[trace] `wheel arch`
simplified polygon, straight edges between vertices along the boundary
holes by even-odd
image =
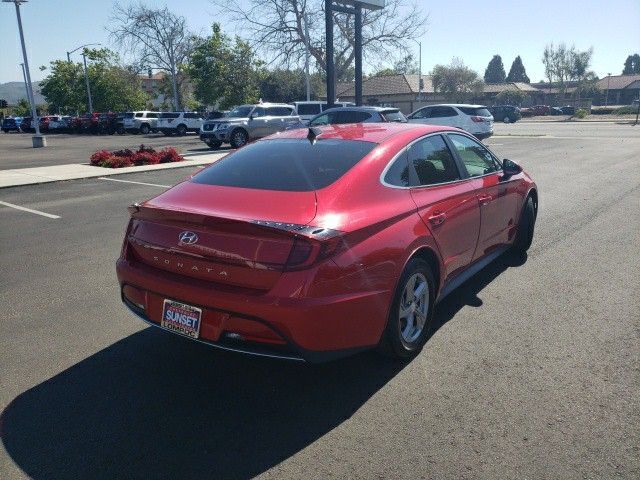
[[[538,193],[536,188],[532,187],[527,194],[525,198],[525,203],[527,198],[531,197],[534,203],[534,209],[535,215],[537,218],[538,208]]]

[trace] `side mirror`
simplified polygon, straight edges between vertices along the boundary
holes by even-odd
[[[505,177],[509,177],[518,174],[522,172],[522,167],[516,163],[508,159],[503,159],[502,167]]]

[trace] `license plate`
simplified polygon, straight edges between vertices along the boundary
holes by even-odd
[[[163,308],[163,313],[161,323],[162,327],[173,332],[193,338],[198,338],[201,322],[202,310],[196,307],[171,300],[165,298]]]

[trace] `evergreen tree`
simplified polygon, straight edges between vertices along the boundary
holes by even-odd
[[[640,55],[636,53],[628,56],[625,62],[624,67],[622,74],[640,74]]]
[[[506,75],[502,61],[500,55],[494,55],[487,67],[485,71],[484,78],[485,83],[504,83]]]
[[[530,80],[526,73],[526,71],[519,54],[514,60],[511,67],[508,75],[506,79],[507,82],[517,82],[530,83]]]

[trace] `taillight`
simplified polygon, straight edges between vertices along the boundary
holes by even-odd
[[[477,116],[473,116],[472,115],[471,120],[476,123],[480,123],[484,122],[484,119],[481,117]]]
[[[315,226],[303,225],[288,223],[256,220],[251,223],[266,227],[287,232],[295,236],[292,247],[287,260],[284,266],[284,270],[297,270],[306,268],[317,262],[337,253],[345,245],[343,237],[344,233],[339,231]]]

